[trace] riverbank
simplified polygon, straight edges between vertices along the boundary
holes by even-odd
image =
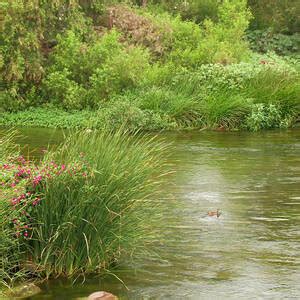
[[[300,108],[300,67],[297,43],[297,37],[269,36],[270,41],[263,41],[265,35],[249,35],[249,26],[252,16],[246,0],[224,1],[213,8],[215,17],[198,23],[194,20],[173,14],[162,5],[140,6],[108,3],[100,7],[85,5],[79,0],[74,5],[66,5],[64,14],[55,6],[41,5],[28,11],[21,5],[8,1],[5,7],[3,46],[0,50],[0,64],[1,80],[0,85],[4,87],[0,92],[0,126],[26,126],[60,128],[102,128],[117,129],[122,126],[132,130],[168,130],[197,128],[206,129],[258,131],[262,129],[291,127],[299,118]],[[33,23],[28,22],[28,15],[41,21]],[[20,39],[14,34],[21,30],[25,34]],[[279,43],[272,43],[273,39]]]
[[[157,78],[151,83],[144,83],[132,90],[112,97],[99,105],[97,109],[83,109],[71,110],[56,105],[42,104],[37,108],[33,107],[28,109],[14,112],[0,112],[0,126],[6,126],[60,128],[66,128],[70,129],[79,128],[101,129],[106,128],[114,130],[124,127],[131,131],[140,130],[151,131],[185,129],[196,129],[241,130],[258,131],[264,129],[293,127],[299,119],[300,113],[300,79],[297,61],[291,61],[275,56],[264,55],[266,56],[253,56],[252,62],[233,64],[226,66],[220,64],[202,65],[197,71],[184,70],[170,74],[162,81]]]
[[[138,130],[153,131],[187,129],[239,130],[258,131],[263,129],[282,128],[292,128],[300,119],[300,77],[298,60],[279,57],[275,54],[257,55],[253,54],[248,62],[234,63],[229,65],[215,64],[204,64],[193,70],[187,69],[175,70],[169,65],[156,65],[149,67],[146,78],[133,88],[112,95],[104,101],[100,101],[95,107],[85,107],[74,109],[53,103],[41,103],[38,107],[34,106],[18,110],[0,111],[0,126],[36,127],[78,129],[88,128],[93,129],[101,129],[106,128],[114,130],[124,127],[132,131]],[[58,96],[57,101],[64,102],[65,93]],[[79,96],[80,101],[89,101],[89,99]],[[94,93],[92,88],[87,92]]]

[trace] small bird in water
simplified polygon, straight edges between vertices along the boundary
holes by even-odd
[[[221,214],[221,211],[218,209],[215,211],[208,211],[207,215],[211,217],[217,216],[215,217],[219,218]]]

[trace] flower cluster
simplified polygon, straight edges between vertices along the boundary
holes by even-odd
[[[11,206],[14,211],[14,218],[11,222],[16,230],[16,236],[22,236],[26,238],[30,238],[30,232],[32,228],[33,219],[31,219],[30,212],[38,207],[45,200],[45,196],[44,192],[49,181],[50,180],[64,174],[71,176],[79,176],[86,178],[89,173],[88,169],[82,161],[68,165],[63,164],[59,164],[53,161],[46,161],[36,165],[31,161],[27,160],[22,156],[12,159],[8,162],[0,165],[0,185],[2,192],[0,195],[0,200],[2,199],[9,201]]]

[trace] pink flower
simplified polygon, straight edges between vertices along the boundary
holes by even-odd
[[[35,186],[39,184],[42,179],[42,176],[40,175],[36,176],[33,178],[33,185]]]
[[[32,205],[35,206],[39,203],[41,199],[40,198],[36,198],[33,202]]]

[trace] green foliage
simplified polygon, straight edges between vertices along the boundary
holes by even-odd
[[[0,297],[1,295],[1,289],[6,286],[10,286],[18,280],[22,279],[25,273],[20,264],[21,259],[22,255],[22,250],[20,241],[16,238],[15,233],[11,225],[12,220],[14,219],[14,212],[11,211],[10,203],[8,201],[4,201],[4,195],[6,198],[6,191],[1,191],[0,194]]]
[[[37,105],[39,103],[36,91],[37,91],[45,74],[46,61],[57,33],[69,28],[81,34],[86,34],[89,21],[89,19],[82,16],[77,0],[69,3],[61,0],[40,3],[37,1],[24,2],[24,1],[13,0],[11,1],[1,1],[1,17],[0,24],[1,28],[0,39],[0,72],[1,76],[0,85],[5,87],[6,94],[0,98],[12,99],[15,104],[5,104],[4,108],[9,110],[22,109],[32,104]],[[27,98],[31,98],[29,102]]]
[[[294,33],[299,31],[299,14],[300,8],[298,0],[248,0],[247,3],[254,16],[251,22],[251,29],[260,29],[264,30],[271,27],[276,32]],[[220,0],[184,0],[186,1],[178,0],[149,0],[148,4],[155,4],[159,9],[163,9],[168,11],[175,15],[180,14],[184,19],[195,20],[198,24],[208,18],[217,21],[218,19],[218,6],[223,2]]]
[[[206,127],[211,128],[231,129],[240,128],[245,118],[249,112],[251,108],[251,103],[246,99],[240,95],[229,94],[224,91],[219,93],[213,93],[201,102],[201,111],[203,115],[203,123]]]
[[[69,31],[63,36],[58,38],[58,44],[51,56],[53,63],[49,68],[48,74],[43,82],[48,101],[67,109],[82,109],[88,107],[97,108],[101,102],[115,94],[121,93],[125,89],[135,87],[143,77],[143,74],[149,65],[149,55],[147,51],[139,47],[135,47],[127,48],[119,42],[119,35],[116,31],[112,31],[95,40],[90,43],[85,43],[73,31]]]
[[[90,77],[91,89],[89,92],[90,99],[96,104],[100,99],[106,99],[115,94],[117,94],[127,89],[132,88],[138,85],[139,81],[143,79],[143,75],[149,64],[149,57],[147,52],[141,48],[130,48],[126,51],[123,51],[119,54],[111,57],[100,67],[96,69],[94,74]]]
[[[52,103],[65,108],[70,109],[80,109],[84,107],[84,105],[86,90],[80,85],[76,82],[70,79],[71,73],[67,68],[62,71],[57,71],[50,73],[44,81],[45,91],[50,98]]]
[[[163,117],[166,116],[174,126],[178,128],[185,127],[195,126],[199,125],[199,106],[197,101],[192,97],[183,93],[179,93],[169,88],[164,87],[158,88],[159,87],[154,87],[132,95],[129,95],[129,99],[136,105],[144,111],[152,111],[158,114]]]
[[[158,112],[147,110],[142,110],[135,105],[123,98],[109,103],[108,103],[96,111],[90,111],[84,110],[67,112],[63,110],[55,108],[37,108],[15,113],[0,113],[0,126],[15,126],[40,127],[70,129],[88,128],[97,129],[109,128],[113,130],[117,130],[125,126],[130,131],[134,131],[139,129],[148,130],[156,130],[176,128],[177,125],[165,114],[159,114]]]
[[[150,7],[151,9],[167,11],[173,15],[180,15],[185,20],[190,20],[194,21],[199,24],[208,18],[217,21],[218,6],[221,2],[218,0],[184,0],[186,1],[178,0],[150,0],[147,2],[151,5]]]
[[[121,128],[125,128],[130,131],[143,130],[150,130],[152,131],[166,129],[170,129],[176,127],[174,123],[166,113],[161,114],[157,111],[152,110],[148,109],[141,109],[133,100],[132,95],[126,95],[119,97],[103,107],[98,111],[96,116],[91,121],[89,127],[94,128],[101,128],[105,127],[117,130]]]
[[[267,30],[256,30],[247,32],[247,37],[250,43],[251,49],[256,52],[264,53],[271,52],[275,52],[279,55],[285,55],[283,56],[291,55],[299,53],[300,49],[300,34],[296,33],[292,35],[286,35],[279,33],[275,33],[271,29]]]
[[[0,145],[1,170],[0,175],[1,184],[0,199],[0,285],[8,286],[29,276],[49,277],[63,275],[70,276],[104,272],[117,263],[122,255],[132,255],[134,250],[143,249],[154,229],[154,222],[158,221],[156,214],[156,206],[159,202],[153,202],[153,198],[162,180],[165,169],[165,145],[153,138],[131,136],[121,131],[113,133],[107,130],[99,132],[82,132],[70,135],[56,151],[48,152],[45,158],[37,166],[17,154],[18,147],[12,144],[13,132],[1,136]]]
[[[13,140],[15,136],[15,132],[11,131],[10,131],[3,133],[2,131],[0,138],[0,162],[1,164],[4,163],[5,159],[12,157],[19,153],[19,149],[17,145],[14,144]]]
[[[226,64],[234,62],[238,62],[245,58],[249,55],[247,43],[243,39],[245,32],[248,27],[251,18],[251,14],[247,7],[246,0],[236,0],[232,1],[226,0],[219,6],[218,15],[218,23],[214,23],[210,20],[206,20],[204,23],[205,29],[205,39],[201,46],[205,55],[205,63],[219,63]]]
[[[174,64],[179,65],[184,67],[195,68],[204,62],[205,56],[200,46],[203,41],[203,33],[198,25],[193,22],[187,21],[183,21],[178,17],[176,18],[169,19],[170,25],[172,29],[172,34],[168,43],[170,44],[170,53],[167,59],[170,59]]]
[[[252,53],[244,36],[252,16],[245,0],[165,1],[148,1],[148,7],[129,6],[123,1],[73,1],[67,4],[60,0],[38,5],[34,2],[27,6],[16,0],[3,2],[6,14],[1,23],[5,33],[1,35],[0,52],[1,84],[4,88],[0,93],[0,112],[15,112],[26,109],[23,113],[2,113],[0,124],[55,126],[62,128],[83,127],[104,128],[106,123],[110,128],[118,128],[125,123],[130,130],[140,129],[184,128],[206,126],[240,127],[239,122],[227,120],[243,119],[249,103],[273,104],[280,110],[282,118],[291,120],[288,124],[293,124],[299,113],[298,87],[299,79],[299,62],[297,58],[297,35],[288,38],[282,35],[250,33],[248,37],[255,51],[266,52],[262,55]],[[269,49],[285,55],[292,54],[293,58],[280,58]],[[210,112],[217,105],[221,106],[215,117]],[[127,3],[141,6],[142,1],[130,1]],[[36,106],[44,106],[40,111],[27,109]],[[236,112],[229,116],[230,107]],[[228,100],[217,100],[227,96]],[[55,108],[59,108],[55,119]],[[241,112],[236,108],[241,104]],[[204,122],[206,113],[210,115]],[[38,20],[37,27],[32,25]],[[61,109],[71,112],[72,116]],[[173,16],[179,12],[181,16]],[[41,116],[36,115],[41,111]]]
[[[264,103],[268,105],[273,104],[280,109],[283,116],[288,116],[295,115],[299,114],[300,110],[300,85],[299,76],[292,73],[284,72],[280,72],[277,70],[272,70],[271,68],[267,68],[260,72],[255,76],[245,82],[245,88],[243,92],[256,103]]]
[[[204,20],[209,19],[213,20],[215,23],[218,19],[218,6],[220,5],[220,1],[218,0],[191,0],[193,1],[189,1],[189,5],[182,7],[181,10],[180,14],[186,19],[186,18],[190,19],[195,20],[196,23],[202,23]]]
[[[142,45],[150,49],[151,52],[156,55],[156,59],[161,57],[164,61],[171,61],[177,65],[190,68],[195,68],[204,63],[210,63],[219,62],[225,64],[240,61],[242,58],[247,57],[248,49],[247,43],[243,39],[245,30],[247,29],[251,15],[247,7],[245,0],[227,0],[218,6],[218,21],[206,20],[202,29],[195,22],[182,20],[180,16],[174,17],[166,13],[156,12],[150,14],[140,9],[132,9],[122,6],[116,6],[109,10],[112,12],[113,23],[123,35],[128,43]]]
[[[119,132],[113,134],[106,132],[89,133],[83,132],[70,137],[56,152],[48,155],[49,161],[55,161],[66,164],[83,161],[88,167],[87,173],[82,176],[72,176],[67,172],[48,181],[44,190],[45,200],[32,213],[32,218],[37,221],[33,233],[33,238],[27,242],[32,250],[33,261],[44,271],[45,276],[72,275],[87,273],[103,272],[119,260],[120,256],[129,254],[132,250],[143,247],[143,240],[151,233],[144,230],[149,227],[155,213],[155,205],[149,201],[154,194],[160,182],[164,166],[162,156],[165,152],[163,145],[157,142],[153,148],[153,142],[142,139],[137,140]]]
[[[11,209],[10,201],[4,201],[14,194],[13,192],[4,188],[2,184],[4,180],[2,172],[0,174],[1,189],[0,192],[0,297],[3,286],[9,286],[24,276],[24,271],[20,264],[22,253],[22,243],[16,238],[14,230],[13,231],[12,221],[17,213],[18,212]],[[19,149],[13,142],[16,133],[10,131],[10,132],[0,133],[0,165],[4,164],[8,160],[18,155]]]
[[[218,21],[213,21],[209,19],[205,20],[202,27],[191,21],[184,21],[179,17],[174,18],[167,14],[159,14],[155,17],[152,17],[152,21],[165,26],[161,26],[167,34],[163,40],[166,44],[164,48],[170,51],[165,53],[165,60],[171,60],[174,64],[193,69],[198,68],[201,64],[208,63],[218,63],[227,64],[240,61],[249,55],[249,51],[248,46],[244,39],[245,32],[248,27],[251,16],[249,9],[248,11],[246,0],[227,0],[218,5]]]
[[[248,0],[249,5],[255,17],[252,22],[251,27],[253,29],[263,29],[272,28],[274,32],[294,33],[299,32],[300,22],[299,18],[300,10],[299,0]]]
[[[265,55],[254,55],[250,62],[227,65],[217,64],[202,65],[195,72],[184,68],[177,70],[173,64],[156,64],[148,66],[143,81],[138,83],[135,89],[125,90],[123,95],[116,95],[105,102],[99,102],[98,110],[94,111],[81,110],[68,112],[51,108],[31,110],[14,114],[0,113],[0,125],[18,125],[69,128],[103,128],[107,126],[113,129],[117,129],[125,125],[129,129],[157,130],[164,129],[206,127],[221,127],[229,129],[246,127],[242,124],[251,113],[253,104],[263,103],[268,107],[272,103],[280,112],[281,123],[291,127],[299,118],[300,106],[300,92],[299,75],[294,60],[281,58],[272,53]],[[59,80],[64,89],[67,85],[63,80]],[[90,94],[97,89],[89,89]],[[265,115],[272,111],[265,110]]]
[[[0,125],[3,126],[13,127],[15,126],[38,127],[61,128],[69,129],[72,128],[85,128],[89,127],[89,119],[92,123],[93,118],[96,114],[89,111],[75,111],[67,112],[63,110],[56,108],[34,108],[27,110],[22,111],[15,113],[0,113]]]
[[[259,104],[254,104],[251,113],[247,118],[245,123],[247,128],[248,129],[252,131],[258,131],[263,129],[278,128],[284,128],[290,126],[289,122],[290,120],[286,118],[286,119],[283,118],[280,110],[273,104],[269,104],[257,103]]]

